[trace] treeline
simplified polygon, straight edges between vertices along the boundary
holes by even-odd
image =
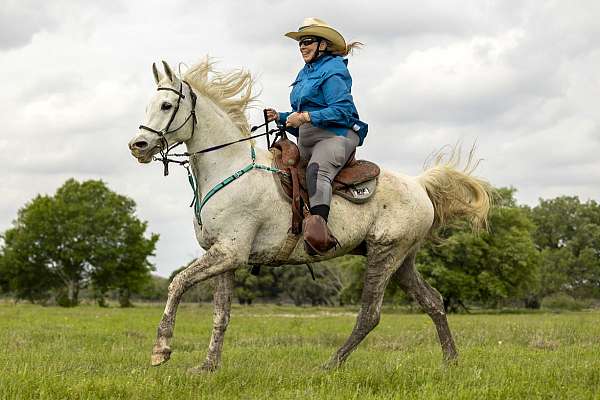
[[[576,197],[563,196],[548,200],[542,200],[534,207],[518,205],[515,199],[515,188],[500,188],[490,215],[489,231],[476,235],[470,232],[466,224],[460,223],[439,233],[440,240],[427,242],[417,257],[417,267],[425,278],[442,293],[447,311],[467,310],[473,307],[493,308],[504,307],[538,308],[543,305],[553,308],[582,308],[600,301],[600,205],[592,200],[583,203]],[[248,269],[241,269],[236,274],[234,295],[240,304],[250,304],[255,301],[292,303],[298,305],[343,305],[359,303],[366,261],[361,257],[347,256],[314,265],[315,281],[306,266],[290,266],[274,268],[263,268],[258,276],[252,275]],[[396,281],[392,279],[387,289],[385,302],[395,304],[412,304],[399,287]],[[186,296],[186,301],[210,301],[212,294],[211,282],[204,282]],[[155,284],[167,286],[169,281],[156,278]]]
[[[539,202],[534,208],[517,204],[514,189],[499,188],[490,217],[489,231],[474,235],[461,223],[438,233],[441,239],[425,243],[417,258],[417,267],[428,281],[442,293],[448,311],[467,310],[473,307],[521,307],[538,308],[542,305],[575,308],[587,306],[600,299],[600,205],[592,200],[583,203],[576,197],[563,196]],[[107,299],[116,299],[123,306],[130,306],[132,300],[161,301],[165,299],[169,282],[181,268],[168,279],[150,275],[154,268],[148,260],[154,251],[158,235],[146,235],[146,224],[135,217],[135,202],[110,190],[100,181],[77,182],[69,179],[53,196],[38,196],[21,209],[12,227],[5,232],[0,250],[0,291],[6,296],[42,303],[55,302],[64,306],[75,306],[82,295],[105,306]],[[346,305],[359,303],[366,261],[361,257],[348,256],[312,265],[315,280],[307,266],[263,267],[257,276],[244,267],[236,272],[234,295],[240,304],[251,304],[258,301],[302,305]],[[201,302],[212,300],[212,281],[206,281],[190,290],[183,300]],[[393,304],[412,304],[392,278],[384,300]]]

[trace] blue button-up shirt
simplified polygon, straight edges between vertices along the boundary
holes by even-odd
[[[302,112],[306,111],[310,113],[311,123],[315,126],[326,129],[339,136],[346,136],[349,128],[354,130],[360,138],[360,145],[367,133],[368,125],[360,120],[351,94],[352,80],[347,67],[347,59],[337,56],[326,54],[312,63],[308,63],[301,69],[292,85],[290,100],[292,112]],[[279,117],[280,121],[285,121],[291,112],[280,112]],[[288,129],[293,135],[298,136],[298,129]]]

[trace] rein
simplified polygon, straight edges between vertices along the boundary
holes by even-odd
[[[234,144],[264,136],[267,136],[271,134],[277,134],[280,132],[280,128],[274,128],[267,132],[251,136],[234,141],[214,146],[198,151],[191,153],[186,152],[184,153],[176,153],[171,155],[176,156],[183,157],[185,156],[187,157],[199,154],[211,152]]]
[[[175,157],[188,157],[188,160],[176,160],[168,158],[170,151],[184,142],[178,142],[170,147],[165,136],[181,129],[191,118],[192,122],[192,133],[190,139],[194,134],[197,121],[195,110],[197,97],[189,83],[181,80],[179,90],[166,87],[160,87],[156,90],[164,90],[173,92],[178,95],[177,102],[166,126],[160,131],[141,124],[138,128],[146,130],[158,135],[160,139],[160,157],[153,157],[153,160],[163,162],[164,176],[169,174],[168,167],[171,162],[182,166],[187,170],[188,180],[193,191],[193,197],[190,207],[194,206],[194,211],[198,224],[202,227],[201,210],[210,198],[226,186],[246,173],[254,169],[264,170],[273,173],[279,173],[287,175],[286,171],[256,163],[256,153],[253,145],[251,145],[251,156],[252,162],[240,170],[236,172],[217,184],[200,200],[198,194],[198,186],[189,167],[189,157],[218,150],[228,146],[260,137],[266,136],[268,148],[272,147],[269,135],[275,134],[274,143],[278,136],[285,136],[285,125],[280,125],[276,128],[269,130],[266,109],[264,113],[265,123],[251,128],[250,133],[265,125],[265,132],[207,148],[191,153],[187,152],[170,154]],[[181,99],[185,99],[183,92],[183,82],[188,86],[192,107],[190,113],[182,124],[173,130],[169,129],[179,109]]]

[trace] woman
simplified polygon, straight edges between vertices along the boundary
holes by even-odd
[[[334,247],[337,241],[327,227],[327,222],[332,194],[332,181],[354,152],[356,147],[361,145],[367,133],[367,124],[360,121],[351,93],[352,79],[347,68],[347,59],[342,58],[359,46],[358,42],[346,43],[342,35],[322,20],[315,18],[306,18],[297,32],[289,32],[285,35],[299,42],[300,50],[305,66],[301,69],[292,85],[290,97],[292,112],[278,112],[271,108],[267,109],[267,116],[270,121],[276,120],[286,124],[287,130],[297,137],[301,157],[308,163],[306,173],[311,215],[304,220],[303,229],[305,245],[308,252],[312,254],[318,253],[322,254]]]

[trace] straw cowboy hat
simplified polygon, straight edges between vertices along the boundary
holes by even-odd
[[[317,36],[326,39],[329,43],[328,49],[334,53],[347,53],[347,46],[344,37],[336,30],[324,21],[318,18],[310,17],[304,20],[298,31],[289,32],[284,35],[298,41],[303,37],[308,36]]]

